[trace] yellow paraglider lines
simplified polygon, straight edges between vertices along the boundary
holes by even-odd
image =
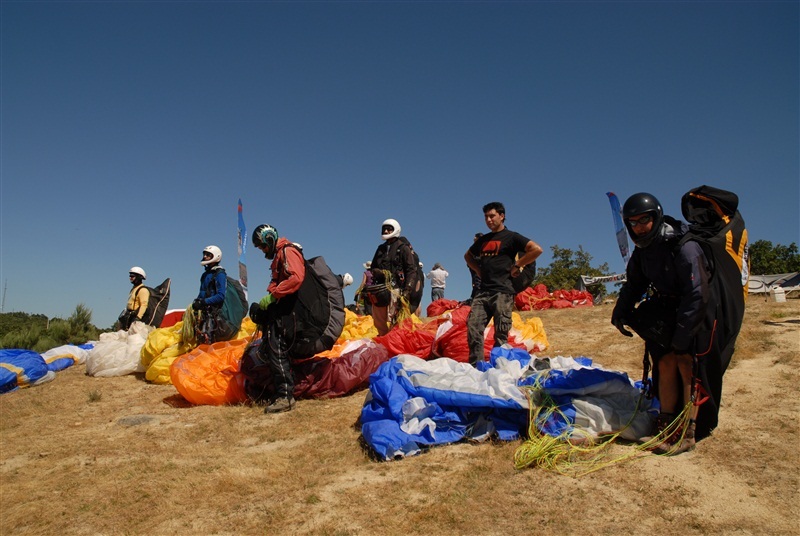
[[[667,438],[676,433],[685,434],[692,406],[691,401],[669,427],[647,442],[637,445],[625,453],[615,456],[610,451],[611,445],[631,423],[641,410],[644,393],[640,395],[635,412],[627,424],[618,432],[598,438],[593,436],[588,430],[575,425],[569,426],[557,436],[551,436],[540,431],[540,425],[550,420],[561,420],[569,424],[569,419],[542,387],[542,380],[549,374],[545,372],[538,376],[535,384],[524,388],[529,401],[529,423],[528,438],[514,453],[514,464],[516,469],[535,467],[574,477],[582,476],[613,465],[642,458],[646,452],[663,443]],[[682,442],[678,440],[672,449],[664,454],[668,455]]]

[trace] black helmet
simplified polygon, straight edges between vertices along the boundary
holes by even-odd
[[[274,258],[276,250],[276,245],[279,237],[277,229],[270,225],[266,224],[261,224],[253,231],[252,239],[254,246],[260,249],[263,248],[266,258],[270,259]]]
[[[627,199],[622,208],[622,216],[629,234],[635,245],[642,248],[649,246],[660,232],[663,221],[663,210],[659,201],[651,194],[642,192],[633,195]],[[637,236],[628,222],[629,218],[645,213],[651,213],[653,217],[653,225],[651,231],[643,236]]]

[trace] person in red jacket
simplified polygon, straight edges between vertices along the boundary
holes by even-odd
[[[272,225],[262,224],[254,230],[252,238],[254,246],[262,251],[267,259],[271,260],[271,280],[267,289],[267,293],[261,300],[250,307],[250,318],[262,327],[264,332],[258,351],[259,358],[268,364],[273,381],[274,391],[270,402],[265,409],[265,413],[278,413],[292,410],[295,406],[295,400],[293,396],[294,381],[290,358],[291,332],[296,326],[284,325],[293,306],[293,298],[305,280],[306,267],[301,248],[285,238],[279,236],[277,231]]]

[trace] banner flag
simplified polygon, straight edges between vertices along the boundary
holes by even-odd
[[[620,202],[616,195],[612,192],[606,192],[610,202],[617,241],[620,251],[626,266],[630,257],[630,251],[627,230],[622,219]]]
[[[248,281],[247,272],[246,261],[245,257],[247,240],[246,230],[243,217],[243,208],[241,199],[239,199],[237,208],[238,216],[238,240],[237,245],[239,269],[239,280],[245,292],[245,296],[247,296]]]
[[[600,276],[594,277],[581,275],[581,281],[585,287],[587,286],[599,283],[621,282],[625,282],[627,279],[625,273],[616,274],[607,276]]]

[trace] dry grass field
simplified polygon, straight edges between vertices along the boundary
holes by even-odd
[[[568,477],[538,469],[514,470],[513,455],[520,442],[451,445],[432,449],[418,456],[392,462],[376,462],[362,446],[357,422],[365,392],[330,400],[301,400],[294,412],[269,416],[257,407],[184,407],[173,387],[147,384],[142,377],[95,378],[84,375],[83,365],[61,371],[54,382],[0,396],[0,535],[26,534],[115,535],[240,535],[269,534],[362,535],[427,534],[797,534],[800,516],[798,416],[800,349],[800,299],[778,304],[751,297],[733,363],[726,374],[719,428],[694,451],[671,458],[646,454],[631,462],[614,465],[582,477]],[[540,312],[551,347],[541,355],[589,356],[602,365],[640,377],[642,342],[621,336],[610,324],[611,305],[592,308]],[[619,453],[632,447],[617,445]]]

